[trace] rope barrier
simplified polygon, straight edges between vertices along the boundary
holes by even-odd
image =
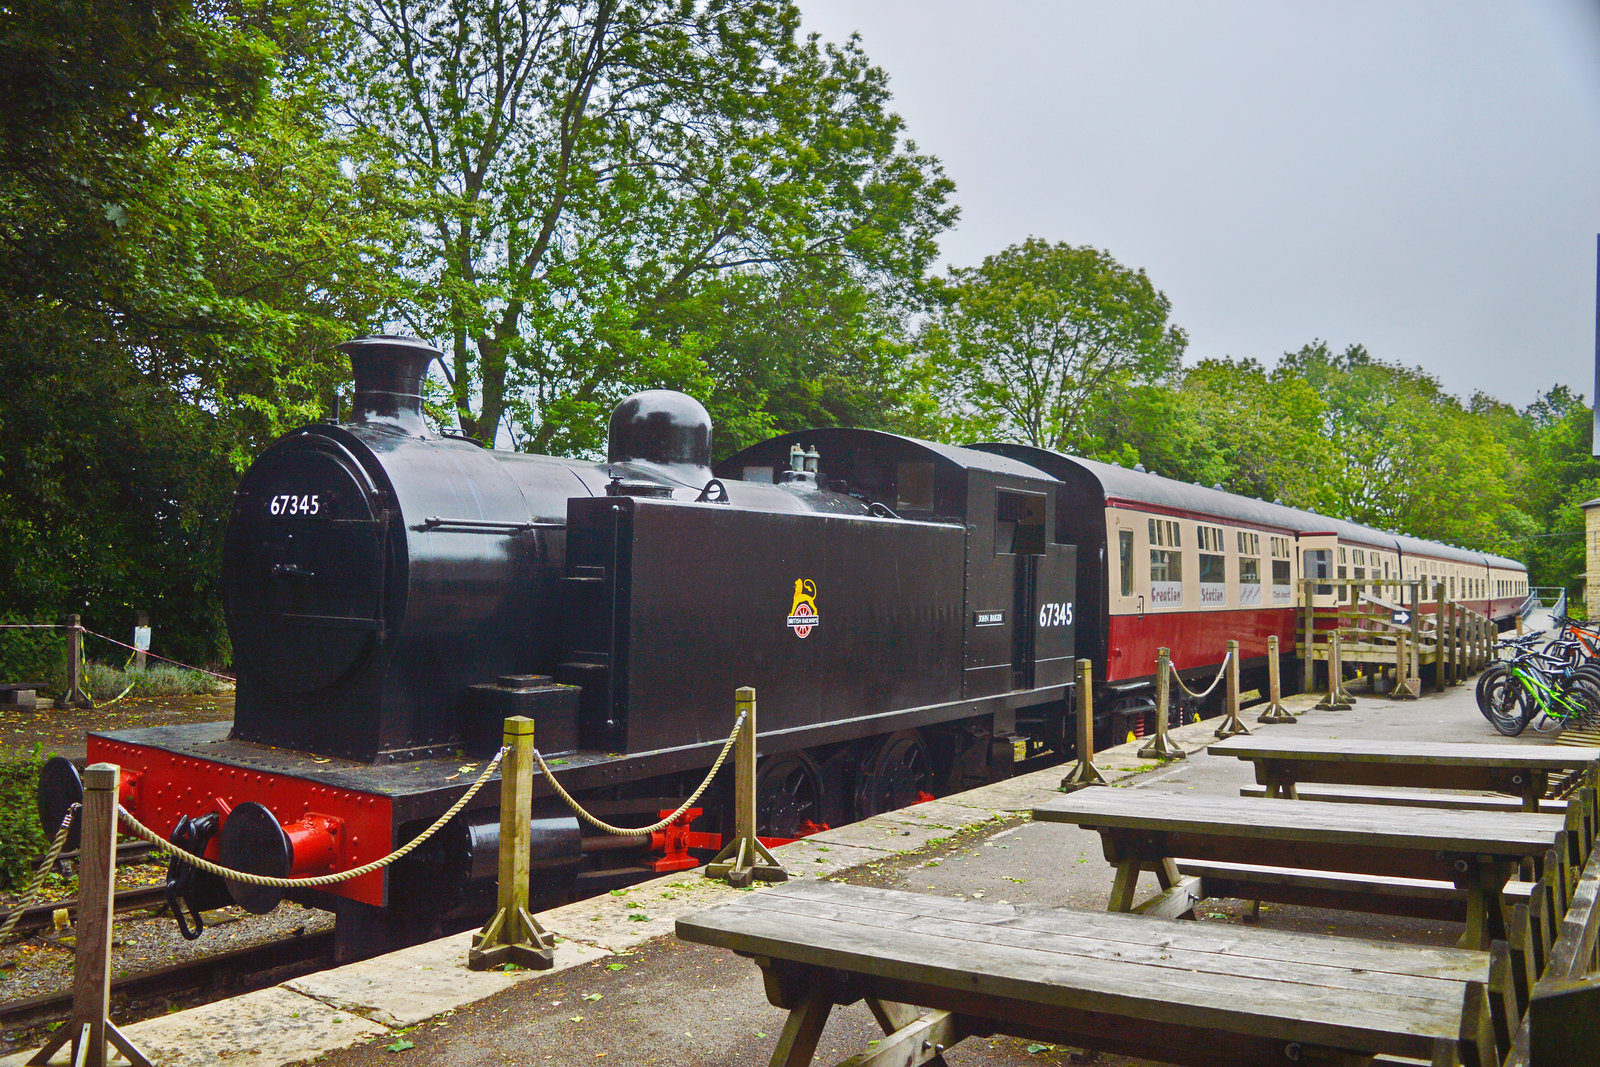
[[[39,629],[64,629],[65,627],[60,624],[33,624],[11,623],[0,624],[0,629],[16,629],[20,628]]]
[[[736,721],[731,733],[703,782],[679,808],[668,816],[649,826],[636,828],[617,827],[607,823],[585,810],[560,784],[537,749],[533,753],[539,767],[549,781],[554,791],[581,819],[603,832],[617,836],[645,836],[660,831],[673,823],[698,801],[710,784],[732,750],[746,719],[745,713],[741,712]]]
[[[10,934],[23,914],[39,895],[45,876],[57,861],[67,839],[71,825],[82,805],[73,804],[68,810],[61,823],[53,842],[30,887],[17,904],[14,911],[0,928],[0,941]]]
[[[502,746],[483,773],[453,805],[420,835],[383,858],[343,872],[306,878],[282,878],[237,871],[206,860],[172,844],[141,823],[125,808],[118,804],[118,815],[132,833],[199,870],[216,875],[230,881],[266,887],[290,889],[333,885],[375,872],[399,860],[425,842],[459,813],[476,794],[499,766],[508,749]]]
[[[212,671],[175,660],[144,650],[146,655],[152,658],[227,681],[236,682],[236,677]],[[125,649],[135,652],[141,651],[134,646],[99,633],[83,629],[84,634],[98,638]]]
[[[1201,692],[1197,693],[1189,689],[1181,677],[1177,668],[1169,662],[1169,671],[1180,689],[1192,699],[1203,700],[1212,693],[1225,676],[1227,668],[1233,654],[1229,652],[1220,665],[1217,676],[1209,686]]]

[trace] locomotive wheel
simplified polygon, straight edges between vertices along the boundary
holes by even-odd
[[[774,754],[763,761],[756,775],[756,803],[757,825],[762,835],[790,839],[812,832],[822,823],[821,795],[822,791],[820,774],[814,762],[802,752]]]
[[[933,767],[929,752],[917,731],[901,731],[884,738],[864,763],[858,777],[855,797],[856,819],[865,818],[882,812],[900,809],[917,802],[922,794],[932,792],[934,781]]]
[[[38,817],[46,835],[52,839],[59,831],[59,827],[72,805],[80,803],[83,797],[83,788],[80,774],[75,764],[64,757],[54,756],[46,762],[40,770],[36,794]],[[65,850],[78,849],[80,842],[82,818],[74,818],[64,845]]]

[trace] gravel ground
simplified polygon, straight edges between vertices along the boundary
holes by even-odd
[[[301,933],[315,933],[332,928],[331,915],[287,903],[266,916],[253,915],[233,906],[205,913],[207,928],[197,941],[183,939],[172,916],[153,910],[118,915],[114,927],[113,975],[119,977],[186,962],[211,954],[248,947]],[[0,708],[0,758],[29,753],[37,742],[46,754],[83,756],[85,732],[230,719],[234,700],[229,693],[212,696],[169,697],[120,702],[91,709],[55,709],[43,703],[31,710]],[[74,930],[68,925],[22,937],[13,934],[0,948],[0,1004],[68,990],[71,982]],[[132,1022],[233,993],[229,991],[156,998],[140,1003],[118,1003],[118,1021]],[[118,888],[136,888],[163,882],[165,862],[121,866],[117,879]],[[41,1029],[13,1029],[0,1034],[0,1056],[39,1044]],[[76,877],[70,874],[49,876],[39,902],[70,899],[76,895]],[[0,892],[0,922],[21,897],[19,892]]]

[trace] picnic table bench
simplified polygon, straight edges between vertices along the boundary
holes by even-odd
[[[770,1062],[775,1067],[806,1067],[833,1006],[865,1000],[888,1036],[845,1062],[852,1067],[903,1067],[942,1062],[940,1053],[966,1036],[999,1033],[1200,1067],[1241,1065],[1397,1063],[1399,1058],[1482,1067],[1499,1063],[1519,1023],[1505,945],[1490,952],[1417,946],[1071,909],[985,903],[809,880],[761,891],[676,921],[679,938],[730,949],[759,963],[770,1002],[790,1012]]]
[[[1525,863],[1537,880],[1552,848],[1562,863],[1579,854],[1568,837],[1568,816],[1451,811],[1414,807],[1266,803],[1243,799],[1104,789],[1080,791],[1034,808],[1034,820],[1073,824],[1099,832],[1106,859],[1117,869],[1107,910],[1132,911],[1140,871],[1153,869],[1164,892],[1146,912],[1174,917],[1190,911],[1206,890],[1201,877],[1179,875],[1178,860],[1368,876],[1368,887],[1349,894],[1354,905],[1381,896],[1383,879],[1412,879],[1451,883],[1464,896],[1466,929],[1459,946],[1480,949],[1506,936],[1506,921],[1500,903],[1503,888]]]
[[[1579,775],[1600,761],[1600,748],[1581,747],[1374,740],[1370,738],[1335,739],[1302,737],[1268,738],[1240,735],[1208,746],[1211,755],[1231,756],[1254,763],[1257,782],[1266,788],[1266,796],[1298,799],[1298,785],[1305,783],[1488,791],[1520,797],[1525,811],[1538,812],[1553,774]]]

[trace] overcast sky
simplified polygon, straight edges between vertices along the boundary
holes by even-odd
[[[1593,396],[1597,234],[1600,230],[1600,0],[1310,2],[1229,0],[1183,3],[926,0],[799,0],[807,27],[834,41],[859,31],[867,54],[890,74],[895,106],[921,149],[938,156],[955,183],[963,220],[943,241],[945,264],[967,265],[1028,236],[1105,248],[1126,265],[1143,268],[1172,301],[1174,320],[1190,332],[1189,358],[1248,356],[1267,362],[1318,337],[1340,347],[1360,341],[1378,358],[1423,366],[1461,397],[1480,389],[1520,407],[1557,381]]]

